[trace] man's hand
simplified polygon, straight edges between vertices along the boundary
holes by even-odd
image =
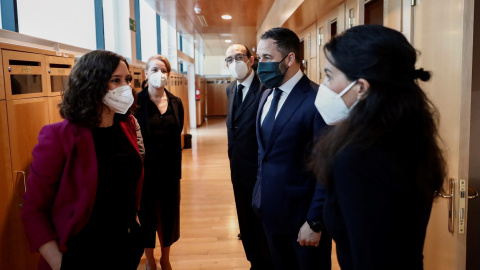
[[[313,246],[318,247],[321,235],[321,231],[317,233],[312,230],[307,222],[305,222],[300,229],[298,236],[297,243],[298,241],[301,246]]]

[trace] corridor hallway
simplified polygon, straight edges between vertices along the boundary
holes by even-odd
[[[180,239],[171,248],[171,261],[173,270],[250,270],[250,265],[246,258],[241,241],[237,237],[239,231],[232,187],[230,177],[229,163],[227,153],[227,132],[225,122],[226,118],[208,118],[198,129],[192,129],[192,148],[183,150],[181,189],[180,224]],[[160,246],[158,239],[155,251],[155,256],[159,270]],[[339,270],[335,254],[332,250],[332,270]],[[145,258],[143,255],[138,270],[145,270]]]

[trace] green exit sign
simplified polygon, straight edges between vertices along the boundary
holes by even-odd
[[[129,22],[130,30],[136,32],[136,21],[130,18],[129,17]]]

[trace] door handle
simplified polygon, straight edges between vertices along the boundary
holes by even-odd
[[[22,173],[23,175],[24,191],[26,192],[26,175],[25,171],[13,171],[17,173],[17,177],[19,173]]]
[[[455,179],[450,177],[448,182],[449,184],[448,191],[447,189],[448,194],[443,194],[437,191],[436,190],[436,195],[449,200],[448,203],[448,230],[452,235],[454,232],[454,220],[453,216],[454,210],[454,205],[455,185]]]
[[[468,189],[468,199],[477,199],[475,198],[479,197],[479,195],[478,191],[473,188],[474,187],[469,186]],[[474,194],[475,195],[470,195],[470,194]]]
[[[26,191],[26,175],[25,171],[15,171],[13,172],[17,173],[17,178],[19,173],[23,174],[24,191],[25,193]],[[20,201],[19,205],[22,209],[23,205],[23,202],[21,202]],[[15,180],[15,185],[16,183],[16,178]]]

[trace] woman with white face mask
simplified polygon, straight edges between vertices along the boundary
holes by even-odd
[[[317,94],[315,104],[325,121],[332,126],[316,145],[311,164],[317,176],[328,188],[324,210],[324,226],[336,242],[338,261],[342,269],[423,269],[423,245],[435,191],[441,190],[445,175],[445,163],[439,143],[437,126],[438,116],[435,108],[418,84],[418,79],[425,81],[430,78],[429,72],[415,68],[417,53],[400,32],[381,26],[364,25],[351,28],[327,43],[324,48],[327,60],[325,66],[326,77]]]
[[[181,162],[182,155],[181,138],[184,122],[184,111],[181,99],[175,96],[166,89],[171,69],[169,61],[161,55],[151,56],[146,65],[146,85],[138,95],[139,109],[135,115],[140,125],[145,147],[145,178],[139,215],[140,221],[144,235],[144,244],[147,270],[157,270],[154,254],[155,243],[157,233],[161,246],[161,252],[160,265],[162,270],[172,270],[169,258],[170,246],[179,239],[180,197]]]
[[[131,78],[125,58],[113,52],[97,50],[86,54],[80,58],[73,68],[67,82],[60,107],[60,113],[64,121],[42,127],[38,137],[38,142],[32,153],[33,158],[22,210],[22,217],[32,251],[39,251],[42,256],[39,265],[39,269],[68,269],[137,269],[143,251],[139,224],[135,221],[140,200],[143,177],[143,166],[138,147],[134,117],[130,113],[131,108],[135,106],[133,91],[130,85]]]

